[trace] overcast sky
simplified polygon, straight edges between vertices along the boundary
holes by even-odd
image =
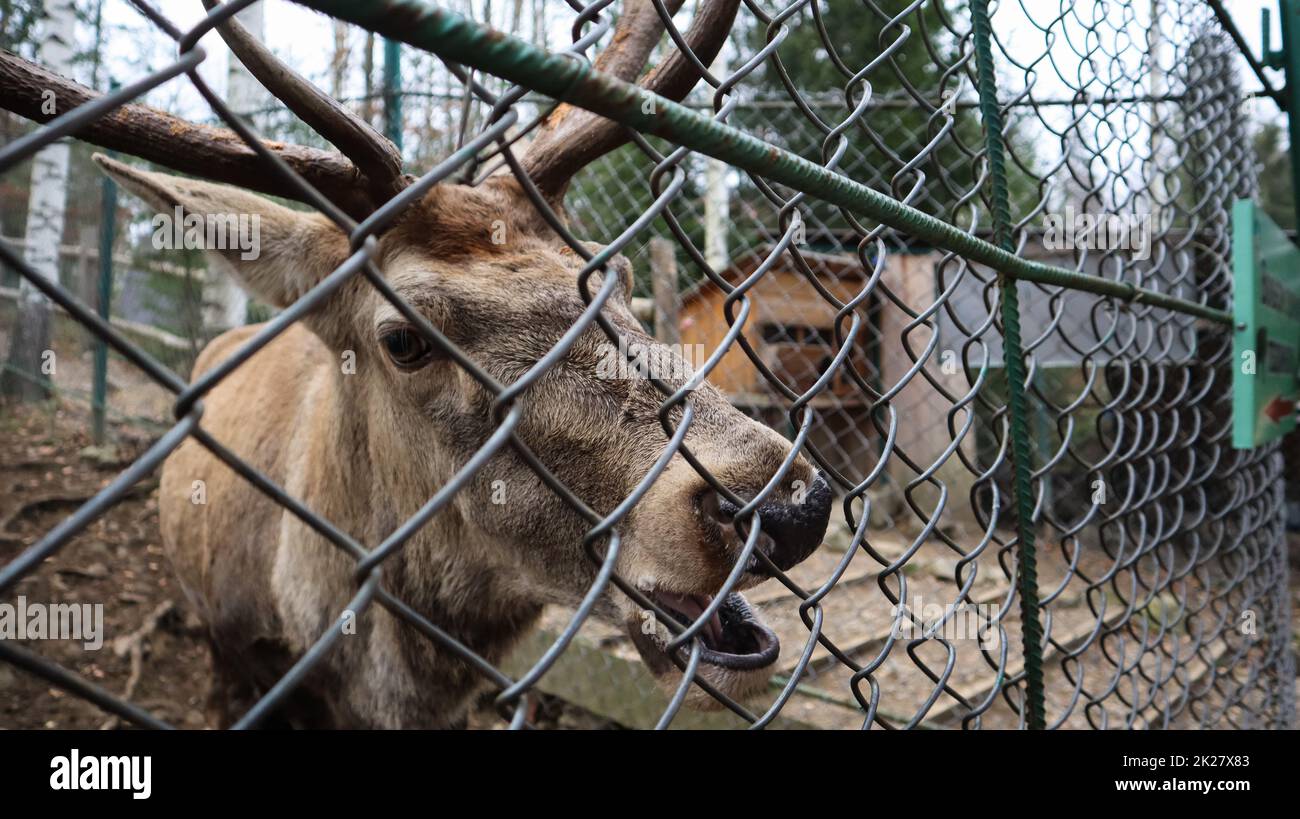
[[[319,79],[325,76],[332,48],[332,34],[328,18],[285,0],[264,0],[268,41],[274,50],[306,75]],[[142,58],[153,68],[159,68],[174,56],[174,47],[165,37],[155,32],[125,0],[107,0],[105,16],[110,25],[122,27],[122,33],[107,38],[107,64],[118,79],[140,75]],[[1023,9],[1028,7],[1041,22],[1051,20],[1062,6],[1072,9],[1073,14],[1084,19],[1100,0],[1003,0],[995,12],[995,30],[1017,59],[1027,59],[1044,49],[1044,35],[1030,24]],[[182,81],[174,81],[149,100],[190,117],[207,118],[210,112],[195,92]],[[202,42],[210,57],[199,70],[215,89],[224,90],[228,53],[216,34],[209,34]],[[1224,0],[1227,7],[1257,54],[1259,49],[1259,0]],[[194,25],[205,13],[199,0],[161,0],[160,6],[168,17],[183,28]],[[567,41],[572,11],[559,0],[547,0],[559,13],[548,27],[551,45]],[[1048,97],[1067,90],[1046,68],[1038,74],[1037,97]],[[1144,41],[1143,23],[1150,0],[1137,0],[1132,7],[1140,19],[1131,35],[1135,41]],[[504,26],[512,0],[497,0],[492,3],[495,23]],[[1257,116],[1266,119],[1282,118],[1270,101],[1262,101],[1254,107]],[[1058,38],[1056,52],[1061,62],[1077,61],[1062,38]],[[1244,61],[1240,62],[1243,86],[1250,90],[1259,86]],[[453,0],[444,4],[462,11],[468,1],[481,9],[484,0]],[[1274,42],[1280,41],[1274,14]],[[1281,84],[1280,74],[1274,73],[1274,84]],[[360,87],[353,87],[348,94],[360,94]],[[1009,81],[1017,81],[1016,72],[1010,72]],[[526,10],[534,0],[525,0]],[[688,0],[689,9],[696,0]]]

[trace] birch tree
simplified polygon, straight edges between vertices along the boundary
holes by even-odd
[[[70,146],[66,140],[60,140],[38,151],[33,161],[25,235],[24,260],[40,277],[57,284],[59,279],[59,249],[64,231]],[[57,361],[50,347],[51,307],[49,300],[24,277],[20,282],[16,321],[6,369],[0,375],[0,395],[24,402],[40,401],[50,397],[51,379],[57,368]],[[71,75],[75,46],[76,13],[73,0],[46,0],[40,26],[43,36],[37,52],[37,60],[58,74]],[[63,112],[62,104],[50,94],[45,101],[52,111]]]

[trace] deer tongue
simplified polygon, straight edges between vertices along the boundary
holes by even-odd
[[[780,648],[779,638],[754,613],[740,593],[729,593],[697,634],[703,646],[699,660],[706,665],[738,670],[766,669],[777,661]],[[684,594],[659,591],[651,594],[657,603],[682,624],[688,626],[696,621],[714,600],[712,596],[701,594]],[[630,623],[629,635],[649,668],[657,675],[667,672],[672,666],[661,637],[653,637],[641,628],[641,623]],[[687,646],[676,649],[679,657],[685,657],[691,651]]]
[[[713,596],[700,594],[684,595],[662,592],[656,596],[675,613],[685,617],[683,625],[691,626],[713,601]],[[699,632],[700,637],[708,647],[717,649],[723,642],[723,625],[719,614],[716,610]]]

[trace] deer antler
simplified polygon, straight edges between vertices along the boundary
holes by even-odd
[[[628,141],[627,133],[619,124],[582,109],[565,104],[553,111],[527,149],[522,165],[542,193],[555,202],[561,199],[572,177],[585,166]],[[666,28],[652,0],[626,0],[610,45],[596,59],[593,67],[628,82],[636,81]],[[702,0],[684,40],[704,66],[711,64],[723,45],[735,19],[740,0]],[[701,78],[699,70],[681,51],[674,51],[670,57],[640,80],[639,85],[675,102],[683,99]],[[670,15],[680,9],[684,0],[664,0],[663,5]]]
[[[228,129],[197,124],[141,104],[127,104],[85,125],[75,136],[97,146],[129,154],[173,170],[285,198],[298,199],[300,194],[275,174],[267,173],[266,165],[240,137]],[[35,122],[48,122],[58,115],[102,96],[97,92],[9,52],[0,49],[0,107]],[[375,210],[367,185],[359,185],[357,166],[338,153],[286,143],[264,140],[262,144],[346,213],[360,220]],[[45,106],[50,91],[59,104],[57,113],[48,113]]]
[[[272,140],[261,143],[352,218],[363,219],[409,184],[395,146],[336,101],[277,59],[233,18],[217,28],[231,50],[272,94],[343,153],[336,153]],[[98,146],[127,153],[173,170],[278,196],[299,200],[301,193],[267,170],[254,151],[232,130],[196,124],[141,104],[127,104],[86,125],[74,135]],[[523,167],[546,197],[558,202],[574,174],[591,162],[628,141],[627,133],[616,123],[581,109],[562,104],[549,116],[523,158]],[[0,108],[40,123],[55,118],[44,110],[49,90],[54,92],[60,114],[99,97],[99,93],[6,51],[0,49]],[[597,57],[595,67],[630,82],[637,78],[665,30],[653,0],[626,0],[610,46]],[[708,66],[716,56],[729,32],[741,0],[702,0],[684,40],[702,64]],[[672,100],[681,100],[702,77],[693,61],[677,50],[670,58],[640,79],[641,86]],[[669,15],[678,11],[685,0],[660,0]],[[203,0],[205,8],[217,8],[216,0]]]
[[[264,87],[310,127],[330,142],[352,161],[364,176],[375,201],[381,203],[400,193],[411,181],[403,174],[401,156],[394,144],[349,110],[277,58],[234,17],[218,25],[218,32],[236,57]],[[221,5],[217,0],[201,0],[209,12]]]
[[[396,147],[362,120],[275,57],[236,20],[230,19],[217,26],[220,34],[235,55],[273,96],[339,149],[342,154],[264,139],[262,144],[326,197],[355,219],[363,219],[410,184]],[[88,124],[75,135],[101,147],[118,150],[180,172],[288,198],[299,199],[302,193],[267,171],[264,163],[238,135],[227,129],[196,124],[143,105],[129,103]],[[54,92],[60,114],[99,97],[99,93],[6,51],[0,50],[0,107],[40,123],[55,118],[45,110],[49,90]],[[202,0],[209,11],[221,5],[213,0]]]

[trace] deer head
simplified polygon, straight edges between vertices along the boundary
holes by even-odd
[[[353,491],[364,494],[367,520],[346,522],[381,540],[463,470],[506,422],[484,380],[461,365],[466,358],[497,385],[513,385],[556,348],[590,307],[579,283],[586,259],[558,238],[515,177],[506,173],[473,186],[439,183],[405,209],[380,237],[373,263],[385,284],[419,316],[416,322],[360,276],[340,288],[304,320],[321,349],[304,351],[304,368],[327,361],[329,395],[320,412],[337,412],[338,439],[356,447],[336,460],[356,465]],[[765,683],[778,654],[778,640],[738,593],[803,560],[819,545],[827,525],[831,492],[818,473],[781,435],[741,414],[706,381],[691,393],[689,430],[663,470],[618,525],[617,574],[685,627],[705,612],[735,569],[740,577],[700,630],[700,678],[731,697],[744,697]],[[592,587],[598,567],[583,550],[590,523],[544,481],[520,447],[503,446],[475,472],[447,506],[385,563],[385,583],[419,610],[442,613],[454,605],[462,618],[501,609],[505,601],[475,599],[475,578],[487,572],[498,579],[489,588],[529,609],[550,602],[574,604]],[[600,369],[618,349],[605,330],[591,323],[530,387],[514,399],[514,436],[565,488],[600,516],[613,512],[653,473],[684,413],[679,407],[662,423],[663,392],[634,368]],[[96,160],[115,180],[160,210],[210,217],[236,213],[258,217],[261,252],[218,251],[212,254],[260,300],[286,308],[340,266],[352,253],[344,227],[320,214],[290,209],[239,187],[149,172],[97,155]],[[360,217],[410,184],[389,142],[274,59],[231,19],[220,29],[237,55],[287,105],[353,159],[356,185],[334,200],[343,212]],[[572,174],[625,140],[617,125],[563,105],[551,114],[519,163],[542,195],[558,207]],[[644,345],[653,375],[671,390],[686,385],[692,374],[690,363],[646,334],[630,309],[633,271],[625,258],[616,255],[584,283],[605,299],[599,315],[626,346]],[[629,596],[611,586],[596,612],[625,625],[648,666],[668,685],[676,684],[690,645],[668,654],[669,631]],[[650,0],[630,0],[598,68],[635,80],[664,29]],[[706,65],[715,56],[737,8],[736,0],[705,2],[686,37]],[[641,82],[678,99],[695,83],[695,69],[677,53]],[[755,518],[736,513],[766,488],[753,554],[737,569]],[[350,373],[336,365],[348,354],[355,358]],[[338,168],[342,159],[301,166]],[[728,491],[721,494],[697,466]]]

